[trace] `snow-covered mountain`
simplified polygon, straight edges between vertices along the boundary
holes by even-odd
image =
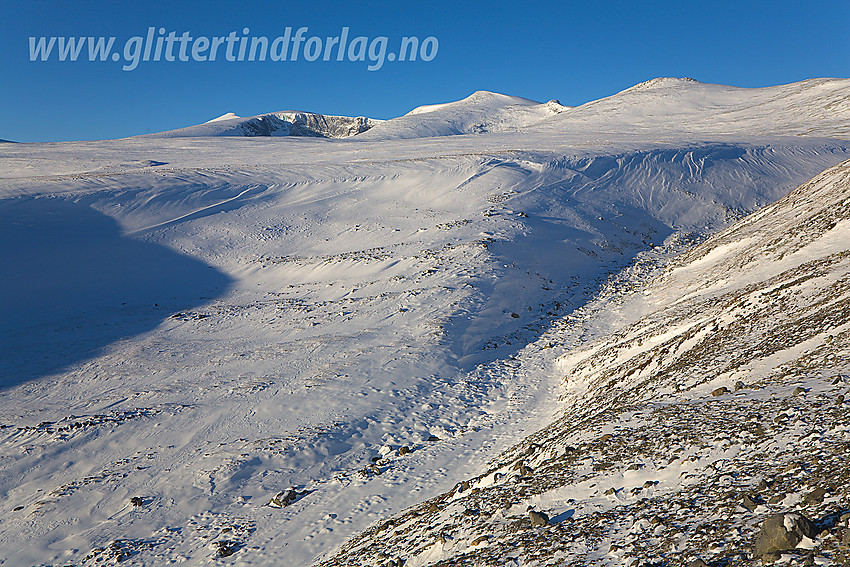
[[[556,100],[543,103],[523,98],[485,91],[478,91],[459,101],[449,103],[420,106],[403,116],[386,121],[380,124],[365,137],[371,139],[422,138],[427,137],[509,131],[532,125],[568,109]]]
[[[819,78],[778,86],[759,88],[743,88],[704,83],[688,78],[657,78],[632,87],[614,95],[567,110],[539,125],[539,129],[558,131],[568,128],[577,130],[587,135],[631,132],[656,138],[673,134],[774,136],[795,135],[850,138],[850,79]]]
[[[721,101],[694,110],[694,84],[672,88],[681,98],[652,134],[623,126],[646,114],[646,99],[637,94],[621,103],[618,129],[585,129],[564,117],[582,107],[551,113],[531,101],[482,93],[473,101],[427,107],[345,140],[320,137],[142,137],[96,142],[7,145],[0,160],[0,402],[0,555],[9,565],[186,564],[308,565],[320,561],[421,564],[458,560],[472,548],[509,565],[531,558],[529,542],[562,541],[558,531],[596,512],[617,520],[605,532],[586,522],[573,531],[590,534],[568,552],[620,563],[627,552],[607,547],[626,523],[645,534],[636,482],[658,481],[659,506],[677,506],[691,496],[689,473],[703,485],[743,486],[755,477],[731,474],[702,446],[726,446],[707,425],[688,437],[684,423],[714,422],[735,404],[764,404],[762,429],[778,436],[777,446],[746,445],[766,454],[800,439],[772,424],[780,409],[795,424],[804,418],[793,403],[822,404],[825,384],[804,382],[815,394],[785,399],[783,378],[770,383],[768,369],[791,359],[758,333],[793,322],[781,340],[795,346],[795,331],[840,320],[840,309],[821,321],[815,312],[839,264],[815,263],[807,280],[805,257],[826,258],[842,245],[844,165],[782,200],[795,186],[850,158],[840,100],[849,83],[822,80],[831,90],[819,98],[804,84],[774,88],[800,92],[796,133],[774,126],[792,112],[764,114],[747,88],[723,102],[737,118],[723,131]],[[488,478],[447,498],[452,487],[528,450],[538,438],[562,452],[550,471],[547,451],[534,448],[523,460],[538,475],[510,484]],[[662,478],[650,446],[666,432],[639,420],[673,419],[678,417],[675,442],[660,444],[681,458]],[[712,519],[685,511],[673,533],[657,537],[677,546],[700,539]],[[740,352],[758,363],[739,395],[699,397],[745,368]],[[489,486],[514,504],[506,514],[469,499]],[[557,517],[556,528],[530,530],[523,503]],[[664,272],[665,261],[775,201],[776,205],[707,241]],[[244,119],[227,116],[203,126],[220,134]],[[760,516],[727,525],[748,537]],[[630,423],[647,433],[612,442]],[[815,336],[805,331],[791,354],[804,352]],[[752,282],[764,297],[757,310],[746,289]],[[721,350],[695,348],[709,332]],[[372,548],[362,536],[339,548],[374,523]],[[465,133],[472,124],[488,125],[480,135],[436,135]],[[573,474],[597,475],[575,488]],[[435,497],[438,513],[419,505]],[[420,523],[442,526],[441,537]]]
[[[786,85],[753,89],[703,83],[689,78],[657,78],[634,86],[612,96],[575,107],[562,106],[556,99],[543,103],[523,98],[485,91],[478,91],[460,101],[421,106],[402,116],[385,121],[361,117],[352,118],[291,111],[266,114],[245,118],[229,113],[202,124],[145,136],[152,137],[258,136],[305,136],[339,138],[357,136],[370,140],[408,139],[527,130],[537,133],[564,134],[592,139],[628,134],[654,138],[716,135],[775,136],[797,135],[850,138],[850,101],[846,95],[850,79],[812,79]]]
[[[350,137],[366,131],[382,121],[369,118],[333,116],[308,112],[284,111],[243,118],[230,112],[202,124],[154,134],[143,135],[146,137],[198,137],[221,136],[287,136],[337,138]]]

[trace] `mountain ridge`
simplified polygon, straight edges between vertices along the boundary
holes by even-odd
[[[751,88],[699,82],[692,78],[658,77],[632,86],[612,95],[576,106],[564,106],[554,99],[544,103],[525,98],[480,90],[458,101],[419,106],[401,116],[387,120],[358,117],[344,117],[294,111],[270,113],[244,118],[226,114],[203,124],[144,136],[149,137],[192,136],[311,136],[368,140],[406,139],[502,132],[515,130],[581,132],[590,135],[595,131],[620,132],[651,131],[657,134],[713,135],[732,132],[761,136],[798,135],[850,139],[850,79],[816,78],[781,85]]]

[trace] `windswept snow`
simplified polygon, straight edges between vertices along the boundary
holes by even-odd
[[[555,419],[564,408],[560,356],[581,353],[570,365],[588,369],[570,381],[589,392],[596,385],[593,360],[627,361],[640,354],[640,344],[613,334],[659,306],[675,309],[685,294],[725,293],[737,265],[727,259],[767,245],[777,262],[794,254],[787,242],[814,246],[804,236],[771,244],[769,230],[746,231],[750,218],[713,242],[664,276],[672,285],[626,300],[618,292],[599,295],[609,280],[643,285],[653,265],[779,199],[795,186],[850,156],[841,113],[830,127],[816,101],[840,111],[840,89],[828,80],[782,87],[810,112],[794,119],[822,137],[776,136],[781,113],[765,118],[756,103],[747,119],[771,136],[744,136],[734,122],[720,132],[718,102],[698,108],[690,84],[672,83],[684,114],[700,116],[686,132],[657,122],[659,135],[589,132],[564,119],[571,110],[481,91],[461,102],[427,107],[348,138],[217,136],[248,123],[236,116],[201,125],[212,134],[53,144],[9,144],[0,158],[0,262],[7,277],[0,280],[0,471],[0,554],[11,564],[91,564],[121,558],[133,565],[206,564],[224,549],[223,564],[304,565],[320,560],[373,523],[420,503],[485,470],[489,460]],[[700,325],[699,317],[652,329],[647,337],[660,345]],[[724,104],[739,114],[754,94],[724,86],[731,94]],[[772,229],[793,233],[798,213],[769,215]],[[451,543],[418,556],[421,563],[450,556]],[[638,117],[645,101],[636,94],[620,114]],[[840,246],[842,235],[824,230],[818,246]],[[634,89],[650,93],[666,88],[663,82]],[[628,378],[638,384],[650,375],[637,371]]]

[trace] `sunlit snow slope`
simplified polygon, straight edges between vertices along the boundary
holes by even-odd
[[[491,565],[620,565],[637,561],[681,566],[699,560],[709,564],[762,565],[761,558],[752,551],[762,520],[774,513],[802,513],[816,522],[818,536],[796,549],[780,548],[784,562],[811,554],[821,564],[844,565],[850,557],[837,538],[845,532],[848,505],[846,453],[850,438],[850,419],[845,400],[850,384],[850,169],[849,160],[823,173],[774,204],[766,207],[675,260],[663,273],[634,294],[608,295],[589,312],[585,324],[605,326],[612,310],[624,318],[614,333],[559,357],[556,364],[566,383],[564,416],[492,461],[474,477],[459,480],[453,490],[378,524],[349,542],[326,566],[374,565],[386,557],[410,566]],[[546,337],[554,345],[570,339],[576,323],[562,321]],[[549,517],[545,525],[533,526],[528,509]]]

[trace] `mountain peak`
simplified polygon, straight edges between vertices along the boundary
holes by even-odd
[[[216,117],[204,123],[208,124],[220,121],[241,118],[233,112],[228,112],[218,117]]]
[[[624,92],[640,90],[645,90],[675,86],[694,85],[703,83],[690,77],[683,77],[679,78],[675,77],[658,77],[653,79],[639,83],[625,90]]]

